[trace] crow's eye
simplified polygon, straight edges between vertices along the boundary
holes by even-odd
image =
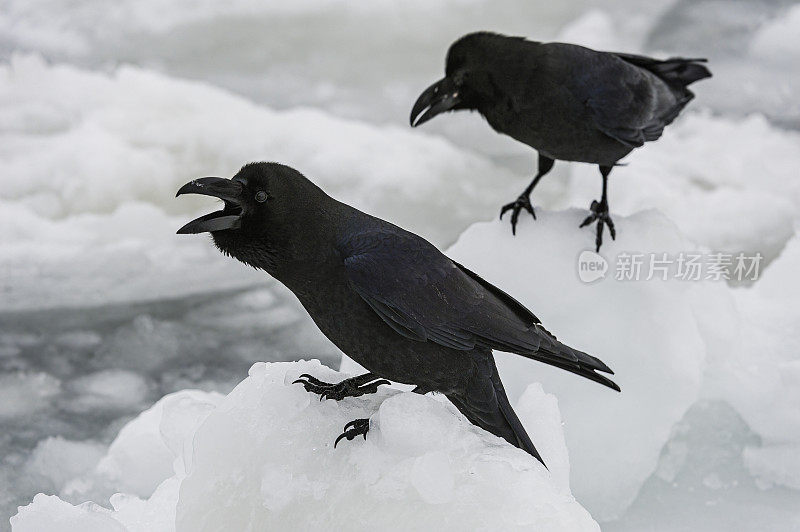
[[[255,200],[260,203],[261,203],[265,202],[268,198],[268,194],[264,191],[258,191],[255,195]]]

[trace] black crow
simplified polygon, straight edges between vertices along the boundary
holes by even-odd
[[[379,385],[393,381],[415,385],[416,393],[441,392],[472,422],[542,460],[506,397],[492,354],[493,349],[508,351],[558,367],[619,391],[618,385],[595,371],[613,373],[601,360],[558,342],[523,305],[470,270],[448,258],[425,239],[333,199],[296,170],[278,163],[253,163],[245,166],[231,179],[207,176],[184,185],[177,194],[202,194],[224,199],[224,208],[187,223],[178,233],[211,232],[215,245],[224,253],[275,277],[296,295],[318,327],[338,348],[371,372],[336,384],[327,384],[307,374],[299,380],[307,390],[335,400],[375,392]],[[345,437],[349,440],[368,431],[368,420],[360,419],[348,424],[336,442]]]
[[[538,171],[530,184],[515,201],[502,207],[500,216],[512,209],[511,223],[514,234],[520,212],[524,209],[536,218],[529,196],[540,179],[550,171],[556,159],[598,164],[603,179],[602,196],[591,203],[591,214],[581,223],[580,228],[597,220],[596,249],[600,249],[604,224],[608,226],[611,236],[615,239],[615,229],[609,214],[607,194],[608,175],[617,162],[635,148],[660,137],[665,126],[671,123],[694,96],[686,87],[695,81],[712,76],[700,63],[706,60],[675,58],[660,60],[638,55],[597,51],[573,44],[535,42],[488,32],[467,34],[451,45],[446,58],[445,77],[425,90],[414,104],[410,118],[411,126],[417,126],[443,112],[463,109],[476,110],[486,119],[492,128],[532,147],[538,152]]]

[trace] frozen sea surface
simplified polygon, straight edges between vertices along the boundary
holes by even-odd
[[[97,480],[98,460],[121,481],[116,489],[145,498],[156,479],[132,476],[130,464],[102,461],[122,426],[165,394],[188,388],[227,394],[254,362],[319,358],[335,368],[339,354],[316,330],[292,296],[265,276],[223,257],[205,237],[177,237],[174,229],[209,207],[209,199],[173,199],[177,187],[198,175],[232,175],[245,161],[276,160],[294,165],[338,198],[417,232],[455,253],[478,270],[485,245],[498,246],[485,275],[530,305],[563,338],[602,357],[617,370],[625,393],[616,399],[525,361],[506,377],[517,398],[535,381],[559,398],[572,468],[572,489],[581,504],[609,530],[683,530],[704,522],[704,529],[797,530],[800,486],[799,306],[797,301],[800,141],[800,5],[790,1],[523,2],[468,0],[405,3],[310,0],[291,4],[238,0],[222,7],[200,1],[92,3],[48,0],[5,0],[0,11],[0,438],[0,516],[11,516],[37,492],[58,494],[73,504],[85,497],[107,506],[114,483]],[[715,77],[695,85],[698,98],[658,142],[636,151],[611,177],[611,205],[621,229],[615,250],[636,244],[639,251],[693,250],[762,253],[765,275],[751,286],[733,289],[723,285],[675,289],[648,282],[613,291],[606,280],[593,291],[560,289],[551,279],[573,283],[576,254],[591,245],[592,234],[574,227],[601,186],[595,167],[561,162],[537,189],[534,200],[543,215],[538,223],[523,217],[518,240],[511,240],[506,225],[472,223],[496,218],[499,206],[517,195],[533,170],[532,150],[494,134],[477,115],[453,114],[410,131],[407,112],[419,91],[441,76],[446,46],[460,33],[486,28],[543,40],[563,39],[605,49],[709,57]],[[169,424],[180,433],[192,429],[193,414]],[[542,279],[527,281],[537,260]],[[538,431],[558,441],[560,431]],[[146,511],[133,501],[127,512]]]

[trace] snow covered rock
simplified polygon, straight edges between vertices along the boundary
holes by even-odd
[[[131,494],[112,496],[110,510],[89,502],[74,506],[54,496],[39,495],[11,519],[14,532],[47,530],[57,532],[96,530],[165,531],[312,529],[354,530],[463,529],[582,531],[600,529],[591,517],[573,498],[566,483],[567,460],[556,402],[536,385],[527,390],[518,408],[526,422],[535,425],[555,476],[522,451],[468,423],[446,400],[383,388],[377,395],[339,401],[321,401],[292,381],[305,371],[332,382],[346,377],[314,361],[290,363],[258,363],[228,397],[220,398],[200,392],[182,392],[169,396],[125,426],[98,469],[114,470]],[[371,428],[366,441],[359,438],[333,449],[333,441],[349,420],[370,416]],[[173,468],[166,467],[172,457],[176,457]]]

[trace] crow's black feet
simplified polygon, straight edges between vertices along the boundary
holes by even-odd
[[[515,236],[516,228],[520,213],[523,209],[530,213],[535,220],[536,218],[535,212],[528,195],[522,194],[513,202],[505,205],[501,208],[500,217],[501,221],[507,210],[512,210],[511,220],[512,232]]]
[[[380,378],[373,374],[369,373],[367,374],[350,378],[334,384],[324,382],[308,374],[303,374],[292,383],[302,383],[306,391],[320,395],[320,400],[326,399],[341,400],[347,397],[356,397],[377,392],[378,386],[385,384],[392,384],[388,380]]]
[[[363,435],[365,441],[366,439],[366,435],[369,430],[369,418],[359,418],[361,419],[356,419],[348,423],[344,426],[343,433],[335,439],[334,447],[335,449],[341,439],[346,438],[349,442],[359,435]]]
[[[616,233],[614,224],[609,214],[607,203],[594,200],[593,201],[590,208],[592,213],[580,224],[580,228],[597,221],[596,238],[596,250],[598,253],[602,243],[602,237],[604,226],[608,226],[609,232],[613,241],[615,239]]]

